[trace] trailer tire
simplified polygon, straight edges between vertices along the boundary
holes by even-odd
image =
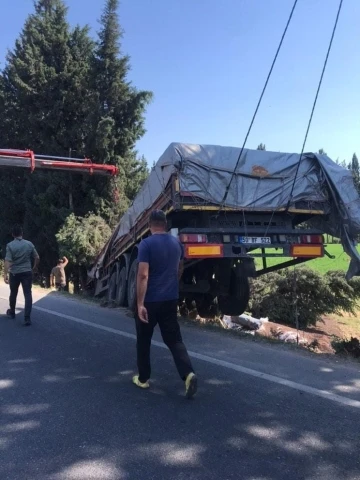
[[[114,302],[116,301],[117,289],[116,291],[117,278],[117,274],[115,270],[111,275],[109,279],[108,287],[107,292],[107,301],[110,302]]]
[[[117,289],[116,302],[119,306],[123,307],[126,303],[127,292],[126,269],[125,265],[121,267],[117,280]]]
[[[250,294],[249,279],[245,276],[233,278],[234,283],[232,286],[230,295],[222,296],[218,296],[218,303],[220,311],[224,315],[234,316],[238,316],[244,313],[248,305]]]
[[[132,263],[130,267],[128,278],[127,292],[128,304],[129,308],[134,312],[136,307],[136,291],[137,275],[138,263],[136,259],[132,262]]]
[[[208,294],[204,294],[201,298],[200,296],[196,301],[196,307],[198,315],[202,318],[214,318],[217,316],[218,312],[218,305],[216,301],[213,296]]]

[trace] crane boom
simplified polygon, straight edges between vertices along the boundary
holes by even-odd
[[[118,175],[119,171],[117,167],[112,165],[97,164],[86,158],[84,159],[76,158],[60,157],[44,155],[36,155],[33,151],[29,150],[0,149],[0,167],[10,167],[29,168],[32,173],[36,169],[58,170],[61,171],[68,171],[76,173],[86,173],[92,175],[114,176]]]

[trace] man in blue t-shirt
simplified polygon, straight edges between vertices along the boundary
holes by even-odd
[[[137,303],[136,321],[137,337],[137,360],[139,374],[133,377],[134,384],[141,388],[149,388],[149,381],[151,373],[150,354],[151,341],[155,325],[159,325],[164,342],[172,353],[179,375],[185,383],[185,391],[187,399],[193,397],[197,389],[197,380],[186,348],[183,342],[177,317],[177,307],[179,296],[179,280],[182,274],[184,253],[182,244],[174,237],[168,234],[166,230],[167,224],[165,213],[160,210],[156,210],[151,213],[150,220],[150,229],[152,235],[141,242],[138,249]]]

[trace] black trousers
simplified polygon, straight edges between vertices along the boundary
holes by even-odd
[[[61,283],[56,283],[55,285],[57,290],[61,292],[65,291],[66,285],[60,284]]]
[[[173,301],[146,303],[145,306],[147,308],[149,323],[144,323],[139,319],[137,314],[135,315],[137,336],[137,360],[140,382],[144,383],[150,378],[151,374],[150,352],[151,342],[155,326],[159,324],[160,329],[162,336],[164,342],[171,352],[179,374],[182,380],[185,380],[189,373],[193,372],[193,368],[186,348],[182,340],[180,328],[177,317],[177,300]]]
[[[10,273],[9,279],[10,293],[9,304],[11,312],[15,313],[16,303],[19,287],[21,283],[23,291],[25,301],[25,307],[24,314],[25,318],[30,318],[32,307],[32,284],[33,276],[31,271],[26,272],[15,274]]]

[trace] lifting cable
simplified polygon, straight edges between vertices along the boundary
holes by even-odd
[[[297,166],[294,179],[290,193],[289,200],[287,205],[286,210],[288,210],[292,200],[296,181],[297,177],[303,157],[308,135],[311,125],[313,116],[316,106],[328,60],[331,50],[334,37],[336,32],[337,26],[343,3],[343,0],[340,0],[338,9],[334,25],[327,52],[318,86],[312,108],[300,156]],[[294,316],[295,324],[297,332],[297,344],[299,344],[299,316],[297,300],[298,300],[297,291],[297,280],[296,267],[294,264],[293,277],[293,300]]]
[[[327,52],[322,71],[315,97],[312,108],[303,144],[300,156],[297,166],[294,179],[290,193],[289,200],[286,209],[287,211],[290,206],[294,191],[296,181],[297,177],[303,157],[306,144],[307,140],[313,117],[322,83],[328,60],[331,50],[333,42],[334,37],[336,32],[337,26],[343,3],[343,0],[340,0],[338,9],[330,41]]]
[[[257,114],[265,92],[272,73],[274,67],[281,48],[290,23],[293,16],[294,11],[297,4],[298,0],[295,0],[290,14],[284,31],[282,36],[274,58],[269,72],[264,86],[257,105],[249,127],[243,144],[229,182],[226,188],[220,209],[221,211],[224,206],[230,189],[230,187],[232,182],[236,174],[237,169],[241,159],[243,152],[254,122]]]

